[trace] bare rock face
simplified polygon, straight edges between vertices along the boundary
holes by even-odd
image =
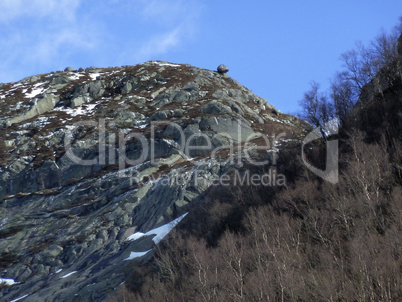
[[[14,285],[1,287],[0,300],[8,301],[25,296],[24,301],[100,301],[125,280],[127,261],[139,263],[152,257],[153,249],[164,232],[174,225],[168,223],[183,216],[205,197],[209,188],[223,175],[233,173],[237,167],[246,165],[251,155],[256,160],[266,160],[277,145],[253,150],[261,144],[261,137],[281,134],[282,145],[291,140],[297,141],[306,131],[305,123],[287,114],[277,115],[271,105],[231,78],[221,75],[229,70],[224,66],[219,73],[187,65],[156,61],[152,61],[140,65],[110,68],[67,69],[61,72],[33,76],[16,83],[0,84],[0,278],[16,280]]]
[[[227,73],[229,70],[229,69],[226,65],[220,64],[222,65],[219,65],[217,69],[218,73],[223,74]]]

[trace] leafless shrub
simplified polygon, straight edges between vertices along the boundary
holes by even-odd
[[[154,273],[146,275],[142,287],[135,295],[135,301],[397,301],[402,299],[402,240],[400,236],[402,209],[401,200],[402,192],[390,153],[390,146],[383,140],[377,143],[366,143],[364,133],[352,131],[347,141],[349,151],[342,155],[342,169],[339,183],[334,185],[323,182],[306,172],[297,182],[267,199],[263,192],[254,191],[254,196],[262,201],[248,206],[247,198],[252,193],[231,188],[233,204],[215,201],[207,208],[213,223],[207,224],[205,234],[211,227],[215,232],[217,225],[227,225],[228,215],[237,211],[245,211],[242,215],[243,232],[237,232],[228,228],[220,228],[215,246],[208,245],[208,236],[200,236],[199,228],[195,235],[188,229],[175,231],[157,252]],[[118,294],[125,299],[123,287]]]

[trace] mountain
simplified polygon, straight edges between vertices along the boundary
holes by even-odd
[[[24,301],[90,301],[101,300],[116,289],[125,279],[129,271],[128,263],[139,264],[152,258],[156,246],[175,225],[191,216],[206,199],[210,198],[214,187],[225,184],[258,182],[268,186],[281,171],[281,165],[276,160],[276,154],[298,146],[311,127],[305,122],[290,115],[284,114],[224,73],[194,67],[190,65],[151,61],[143,64],[113,68],[71,69],[28,77],[16,83],[0,84],[0,262],[1,300],[8,301],[20,298]]]
[[[307,161],[325,170],[335,158],[336,181],[330,181],[299,160],[301,146],[294,151],[289,143],[280,149],[276,169],[287,176],[286,187],[273,188],[266,186],[217,186],[208,191],[202,203],[195,206],[158,246],[152,260],[132,266],[125,282],[105,301],[298,301],[402,301],[402,239],[400,235],[402,228],[402,101],[402,39],[401,35],[397,54],[392,48],[384,47],[384,39],[380,41],[389,63],[379,65],[375,55],[367,62],[367,55],[354,62],[352,73],[358,70],[357,77],[377,65],[376,75],[366,79],[364,87],[358,87],[359,98],[344,114],[335,134],[329,131],[310,144],[305,144],[317,130],[310,132],[302,142]],[[246,168],[262,175],[273,166],[268,165]],[[325,110],[334,104],[324,102]],[[389,40],[390,45],[396,45],[394,40]],[[347,92],[342,97],[349,97]]]
[[[364,86],[357,86],[358,99],[343,115],[336,135],[328,131],[313,143],[305,145],[313,131],[302,141],[308,162],[325,169],[329,161],[336,157],[337,182],[327,181],[324,177],[299,160],[292,160],[300,155],[300,148],[293,152],[289,144],[282,148],[276,168],[287,176],[286,187],[278,188],[251,186],[218,186],[181,221],[159,245],[152,259],[146,263],[131,266],[131,272],[124,283],[106,301],[321,301],[402,301],[402,239],[400,235],[402,227],[402,85],[402,35],[397,49],[386,45],[396,46],[396,40],[377,40],[383,53],[365,51],[361,59],[354,60],[348,73],[358,80],[372,68],[376,70],[375,76],[365,77]],[[347,84],[342,88],[350,88],[353,80],[345,72]],[[348,91],[344,89],[342,97],[348,101]],[[377,64],[384,58],[389,59],[387,64]],[[324,109],[331,109],[331,103],[324,103]],[[264,165],[259,173],[263,173],[268,169]]]

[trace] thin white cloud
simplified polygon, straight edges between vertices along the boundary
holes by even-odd
[[[198,1],[186,1],[178,0],[174,1],[150,0],[152,1],[139,0],[143,5],[141,11],[142,16],[149,22],[156,22],[164,25],[164,31],[162,32],[156,33],[146,39],[134,56],[136,61],[143,61],[153,59],[155,56],[162,55],[172,50],[180,47],[185,43],[191,40],[195,34],[197,26],[197,21],[202,9]]]
[[[14,81],[31,73],[36,72],[37,68],[43,70],[53,68],[67,59],[71,52],[94,48],[98,35],[91,25],[84,22],[77,23],[78,10],[82,0],[3,0],[0,4],[0,34],[2,38],[2,47],[0,47],[0,55],[4,58],[0,68],[0,82]]]
[[[173,1],[153,0],[142,0],[143,6],[141,12],[142,16],[146,19],[150,20],[154,22],[170,22],[180,20],[186,18],[186,14],[192,14],[192,11],[196,10],[197,6],[194,1],[189,1],[177,0]]]
[[[31,60],[36,61],[38,60],[46,64],[51,63],[56,59],[60,59],[69,55],[69,53],[75,50],[80,49],[90,49],[95,46],[96,42],[83,33],[81,28],[74,26],[73,27],[69,26],[68,28],[61,28],[60,31],[55,32],[51,32],[45,33],[39,36],[36,42],[35,46],[29,56]]]
[[[182,40],[182,30],[180,26],[170,31],[163,34],[153,36],[142,46],[136,55],[136,61],[140,61],[147,60],[151,58],[156,55],[160,55],[166,53],[170,49],[177,46]]]
[[[0,22],[9,22],[17,18],[31,16],[31,17],[40,18],[46,17],[71,19],[74,15],[75,10],[80,6],[81,0],[2,0],[0,3]]]
[[[129,0],[110,0],[102,2],[83,0],[0,0],[0,55],[3,59],[0,65],[0,82],[16,81],[28,75],[55,70],[59,70],[67,66],[77,67],[85,67],[93,65],[112,66],[126,64],[134,64],[153,59],[157,59],[161,56],[185,47],[186,43],[194,39],[200,14],[202,9],[200,0]]]

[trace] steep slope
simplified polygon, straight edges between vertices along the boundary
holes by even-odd
[[[386,66],[363,88],[358,102],[348,114],[339,130],[339,136],[330,137],[329,141],[339,139],[339,178],[336,184],[327,182],[316,176],[301,165],[292,171],[295,176],[295,182],[290,181],[285,189],[272,192],[271,188],[259,188],[219,187],[219,198],[204,202],[197,210],[190,213],[185,221],[161,244],[154,257],[153,266],[133,267],[133,273],[108,301],[232,301],[402,301],[402,239],[400,235],[402,228],[402,106],[402,35],[399,44],[399,59]],[[308,151],[312,162],[318,164],[324,161],[328,146],[322,141]]]
[[[113,290],[124,280],[126,261],[140,261],[152,256],[154,246],[175,225],[168,223],[177,218],[176,223],[202,199],[210,188],[224,176],[246,175],[246,167],[276,164],[274,155],[288,144],[297,144],[308,129],[308,125],[296,118],[279,112],[265,101],[227,75],[187,65],[153,61],[138,65],[107,69],[93,68],[58,72],[30,77],[16,83],[0,84],[0,199],[0,278],[14,280],[16,284],[2,285],[1,298],[10,300],[25,296],[24,301],[88,301],[100,299]]]

